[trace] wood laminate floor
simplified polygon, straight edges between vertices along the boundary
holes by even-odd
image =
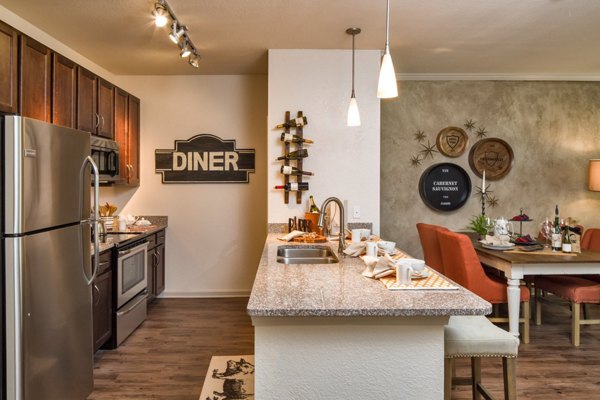
[[[117,399],[122,400],[135,399],[198,400],[211,355],[253,354],[253,328],[246,312],[247,298],[227,299],[158,299],[150,306],[147,321],[121,346],[115,350],[97,352],[95,359],[95,389],[89,400]],[[538,326],[532,325],[531,344],[521,344],[517,367],[517,387],[519,399],[554,399],[587,400],[600,399],[600,325],[582,327],[581,345],[578,349],[570,345],[570,322],[568,305],[544,304],[544,325]],[[483,360],[482,370],[483,382],[496,398],[503,399],[501,362],[493,359]],[[453,399],[471,399],[470,387],[458,387],[453,392]],[[457,372],[459,376],[470,371],[467,360],[457,362]],[[600,309],[592,308],[593,317],[600,318]]]

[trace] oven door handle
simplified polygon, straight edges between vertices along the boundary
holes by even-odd
[[[126,310],[120,311],[119,311],[116,313],[118,317],[120,317],[127,314],[137,307],[139,304],[146,300],[147,296],[147,293],[144,293],[139,300],[134,303],[133,305],[129,306]]]
[[[149,243],[145,241],[145,243],[130,249],[124,250],[122,250],[118,252],[118,256],[120,257],[140,252],[148,248]]]

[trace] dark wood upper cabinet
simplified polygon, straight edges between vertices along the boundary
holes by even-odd
[[[98,77],[89,71],[79,66],[77,76],[77,128],[94,134],[99,123],[99,119],[96,113],[97,87],[97,83]]]
[[[76,112],[77,64],[61,55],[54,52],[53,58],[52,101],[52,123],[72,128],[76,128]]]
[[[98,98],[97,109],[99,120],[98,128],[96,133],[101,136],[111,139],[114,139],[114,96],[115,86],[101,78],[98,78]]]
[[[48,122],[52,122],[51,107],[51,98],[52,90],[51,83],[52,79],[51,75],[52,65],[52,51],[38,42],[24,35],[21,36],[20,57],[20,100],[19,113],[23,116],[32,118]]]
[[[119,144],[121,155],[120,153],[119,175],[120,179],[118,183],[125,184],[127,183],[129,171],[128,170],[128,159],[127,155],[128,143],[128,93],[119,88],[115,88],[114,108],[115,130],[115,136],[114,140]]]
[[[0,112],[9,113],[14,114],[18,112],[17,93],[18,81],[17,83],[18,49],[18,32],[11,27],[0,21]]]
[[[132,186],[139,186],[140,182],[140,175],[139,177],[140,169],[140,100],[132,95],[129,95],[128,110],[128,152],[129,175],[128,184]]]

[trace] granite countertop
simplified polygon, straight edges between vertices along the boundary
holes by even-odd
[[[247,308],[249,316],[284,317],[296,316],[335,317],[372,317],[475,315],[485,315],[491,313],[491,304],[462,287],[452,291],[390,291],[379,281],[364,277],[360,274],[366,266],[360,258],[337,255],[341,262],[334,264],[305,264],[285,265],[277,262],[277,247],[281,245],[295,245],[278,240],[282,233],[269,233],[263,251]],[[323,243],[337,252],[338,242]]]
[[[109,231],[105,238],[99,242],[99,253],[109,250],[118,245],[122,245],[132,241],[140,239],[153,234],[168,227],[168,217],[164,216],[142,216],[146,219],[151,222],[152,225],[145,227],[136,226],[132,229],[128,228],[125,232],[112,233]],[[93,254],[93,242],[91,245],[91,251]]]

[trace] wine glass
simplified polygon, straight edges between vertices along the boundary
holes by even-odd
[[[545,245],[548,249],[551,245],[549,244],[553,230],[553,224],[549,219],[547,216],[544,221],[540,224],[540,233],[542,237],[544,237],[546,243]]]

